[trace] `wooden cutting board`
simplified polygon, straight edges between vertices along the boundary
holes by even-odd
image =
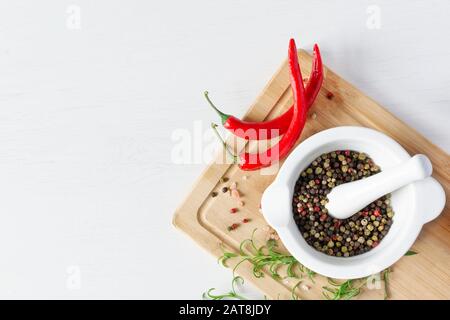
[[[215,256],[220,257],[225,247],[227,251],[238,252],[240,242],[250,237],[256,227],[255,240],[258,245],[264,244],[267,236],[266,223],[259,209],[260,200],[263,192],[276,176],[276,169],[272,174],[256,172],[242,172],[236,165],[222,161],[226,156],[224,152],[219,152],[217,161],[206,168],[187,197],[176,211],[173,221],[174,225],[185,232],[200,245]],[[434,167],[434,176],[443,185],[448,198],[450,195],[450,158],[447,154],[365,95],[327,68],[322,89],[309,113],[307,123],[300,139],[305,139],[313,134],[328,128],[345,125],[357,125],[376,129],[390,136],[401,144],[410,154],[423,153],[431,159]],[[439,218],[425,225],[413,248],[420,254],[404,257],[393,266],[390,278],[391,299],[450,299],[450,209],[448,200],[444,211]],[[284,62],[246,114],[245,120],[260,121],[275,117],[283,112],[292,104],[292,100],[287,63]],[[268,273],[262,278],[255,278],[252,273],[252,265],[246,262],[240,265],[237,273],[260,289],[266,297],[274,299],[291,299],[291,287],[297,283],[299,279],[274,280]],[[295,292],[303,299],[323,299],[321,287],[327,283],[327,278],[317,275],[313,284],[310,280],[303,281],[312,288],[307,291],[299,289]],[[236,182],[245,204],[236,214],[229,214],[229,208],[237,207],[236,202],[229,194],[220,192],[223,186],[229,186],[232,182]],[[304,77],[310,73],[311,65],[311,55],[300,49],[299,57]],[[384,288],[370,290],[365,288],[359,299],[382,299],[384,295]],[[232,231],[227,231],[227,226],[240,221],[248,217],[251,221]],[[230,260],[228,264],[232,267],[239,260]],[[230,179],[225,184],[219,181],[224,177]],[[210,197],[213,191],[218,191],[218,197]],[[326,97],[330,91],[333,95],[332,100]]]

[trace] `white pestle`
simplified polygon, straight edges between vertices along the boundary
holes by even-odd
[[[414,156],[405,162],[385,170],[372,176],[356,181],[342,184],[332,189],[327,197],[329,201],[326,205],[329,215],[339,219],[345,219],[351,216],[382,196],[396,190],[413,182],[427,178],[432,174],[432,165],[429,159],[424,155],[420,154]]]

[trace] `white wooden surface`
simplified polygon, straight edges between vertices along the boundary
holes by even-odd
[[[30,1],[4,0],[0,5],[0,298],[200,298],[202,292],[209,287],[228,289],[230,274],[186,237],[171,226],[172,213],[206,164],[175,165],[171,160],[172,134],[177,129],[192,130],[197,120],[206,131],[211,120],[219,121],[202,99],[202,92],[209,88],[215,100],[231,112],[241,116],[285,57],[288,38],[293,36],[302,47],[309,49],[315,41],[320,44],[325,63],[445,150],[450,153],[450,61],[450,4],[447,0],[349,1],[105,1]],[[371,19],[378,10],[380,19],[379,29]],[[75,20],[80,9],[80,26]]]

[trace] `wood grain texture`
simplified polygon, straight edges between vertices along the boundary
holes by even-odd
[[[258,228],[254,239],[260,244],[264,243],[266,234],[263,230],[267,224],[258,209],[262,193],[273,180],[275,175],[263,175],[258,171],[244,174],[236,165],[221,162],[225,157],[223,152],[218,155],[217,161],[209,166],[200,177],[187,197],[176,211],[173,221],[174,225],[186,233],[205,249],[217,257],[222,256],[223,246],[229,250],[237,251],[241,241],[249,237],[254,229]],[[447,154],[333,72],[326,69],[326,77],[321,91],[309,114],[309,119],[301,136],[302,140],[324,129],[344,125],[357,125],[373,128],[385,133],[395,139],[411,154],[422,153],[428,155],[434,166],[434,177],[440,181],[448,196],[450,184],[450,158]],[[443,213],[439,218],[425,225],[413,248],[421,254],[403,258],[394,265],[391,277],[391,298],[396,299],[450,299],[450,214],[448,200]],[[292,102],[286,61],[277,72],[244,117],[256,121],[273,118],[288,108]],[[249,263],[240,265],[238,273],[251,282],[269,298],[291,298],[290,288],[296,283],[295,279],[287,281],[276,281],[268,275],[259,279],[254,278]],[[225,176],[237,183],[246,205],[235,215],[229,214],[228,209],[236,205],[236,201],[226,194],[221,194],[220,189],[224,184],[218,181]],[[321,287],[327,281],[319,275],[309,292],[298,292],[300,297],[308,299],[321,298]],[[311,58],[305,51],[299,51],[299,56],[304,76],[310,73]],[[233,232],[228,232],[225,227],[243,218],[252,218],[251,223],[245,224]],[[382,289],[377,290],[366,290],[359,298],[363,299],[382,298],[384,293]],[[219,191],[219,196],[215,198],[210,197],[211,191]],[[327,99],[326,94],[330,91],[334,93],[333,99]],[[242,179],[243,175],[248,176],[247,180]],[[238,148],[244,147],[242,142]]]

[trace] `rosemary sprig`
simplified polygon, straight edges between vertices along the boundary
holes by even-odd
[[[333,287],[325,286],[323,287],[323,291],[322,293],[326,299],[331,300],[348,300],[360,294],[361,292],[361,288],[364,284],[365,278],[361,279],[357,279],[347,280],[341,283],[339,283],[332,279],[328,278],[328,283]]]
[[[299,296],[295,293],[296,289],[299,287],[302,282],[302,280],[300,280],[291,290],[292,301],[293,300],[299,300]]]
[[[282,279],[288,277],[295,278],[299,277],[296,271],[297,269],[302,273],[306,273],[309,278],[313,280],[314,274],[316,273],[301,265],[292,255],[282,253],[276,250],[277,246],[277,242],[272,239],[267,241],[265,245],[258,247],[255,243],[254,239],[255,229],[252,234],[251,238],[243,240],[240,245],[239,252],[238,254],[231,252],[224,252],[219,260],[226,268],[226,262],[232,258],[239,257],[240,261],[233,267],[233,276],[241,264],[246,261],[249,261],[253,266],[253,274],[256,278],[260,278],[264,276],[264,270],[267,270],[273,279]],[[281,266],[287,266],[286,273],[284,277],[280,275],[279,270]]]
[[[243,278],[239,276],[235,276],[232,280],[231,285],[231,289],[229,292],[222,294],[217,295],[210,293],[215,290],[215,288],[211,288],[207,291],[203,293],[202,297],[206,300],[217,300],[230,299],[243,300],[247,300],[247,298],[242,295],[237,293],[235,287],[235,285],[240,283],[241,285],[245,282]]]
[[[256,278],[260,278],[264,276],[264,270],[267,270],[274,279],[294,278],[298,278],[302,279],[304,274],[314,283],[315,272],[307,268],[298,262],[293,256],[276,251],[277,242],[272,239],[267,241],[266,244],[258,247],[254,240],[255,229],[252,234],[251,238],[243,240],[240,245],[238,253],[224,251],[223,255],[219,258],[219,262],[226,267],[229,259],[238,258],[240,259],[233,268],[233,273],[232,290],[226,294],[220,295],[214,295],[210,293],[214,288],[208,290],[204,295],[204,297],[217,300],[227,298],[246,299],[234,291],[234,284],[238,281],[244,282],[242,278],[235,275],[238,268],[243,262],[248,261],[253,265],[253,274]],[[367,278],[346,280],[341,282],[328,278],[329,286],[323,286],[322,295],[329,300],[348,300],[357,296],[362,292],[362,288],[366,282]],[[381,272],[381,276],[384,283],[384,299],[389,299],[390,295],[389,284],[389,276],[392,269],[388,268]],[[291,295],[294,300],[300,299],[295,292],[303,281],[301,279],[291,290]],[[285,276],[280,276],[279,269],[281,266],[287,266]],[[409,250],[406,255],[413,255],[418,253]]]

